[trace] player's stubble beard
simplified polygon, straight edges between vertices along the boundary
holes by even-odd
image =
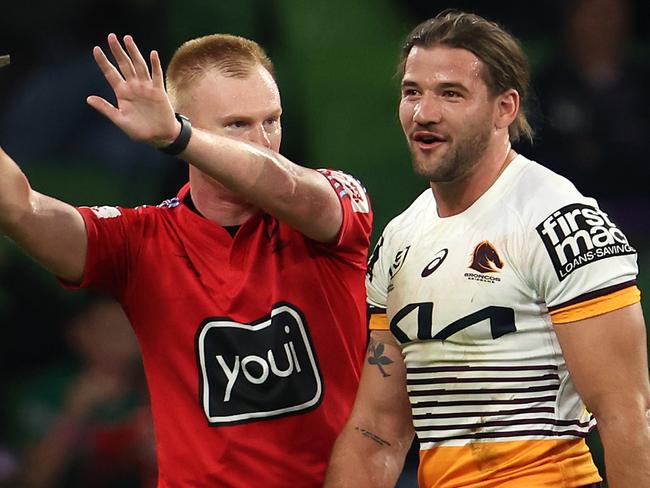
[[[479,161],[488,147],[492,129],[491,121],[486,119],[472,125],[457,137],[449,139],[444,143],[449,146],[446,152],[435,162],[431,163],[425,155],[415,148],[411,148],[413,171],[419,176],[432,183],[443,183],[455,181],[468,174]]]

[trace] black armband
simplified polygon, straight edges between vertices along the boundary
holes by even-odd
[[[158,148],[163,152],[170,155],[175,156],[181,153],[187,146],[191,137],[192,131],[192,127],[188,118],[180,114],[176,113],[175,116],[181,125],[181,129],[176,139],[170,144],[164,147]]]

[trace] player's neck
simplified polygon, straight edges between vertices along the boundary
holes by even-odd
[[[196,173],[190,172],[190,189],[192,200],[196,208],[205,218],[222,226],[232,226],[241,225],[259,210],[243,200],[213,179],[201,173]]]
[[[507,144],[488,149],[483,155],[478,163],[463,177],[451,182],[431,182],[430,185],[435,197],[439,216],[444,218],[459,214],[465,211],[481,197],[494,183],[517,154],[511,147],[509,141]]]

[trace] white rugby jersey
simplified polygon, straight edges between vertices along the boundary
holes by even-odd
[[[573,388],[552,323],[568,323],[614,310],[638,301],[636,253],[623,234],[593,200],[582,196],[569,181],[519,154],[493,184],[469,209],[457,215],[440,219],[431,189],[422,193],[408,209],[389,223],[369,260],[367,283],[372,329],[390,329],[402,347],[414,425],[420,444],[420,486],[433,487],[575,487],[601,480],[583,438],[596,423]]]

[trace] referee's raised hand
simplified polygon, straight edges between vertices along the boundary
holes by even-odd
[[[111,63],[102,49],[96,45],[93,50],[94,59],[114,92],[116,99],[115,106],[101,97],[92,95],[87,98],[87,103],[106,117],[128,135],[131,139],[158,147],[168,146],[180,132],[180,123],[176,120],[173,108],[165,90],[163,73],[158,53],[154,49],[149,56],[151,70],[131,36],[127,35],[123,37],[124,48],[116,35],[111,33],[107,39],[110,50],[115,60],[115,64]]]

